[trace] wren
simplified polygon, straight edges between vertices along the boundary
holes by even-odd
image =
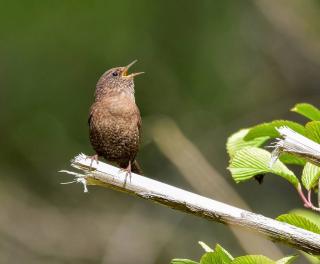
[[[102,157],[111,162],[115,163],[122,169],[126,171],[126,180],[128,175],[131,177],[131,172],[141,174],[142,172],[136,158],[139,148],[141,129],[141,119],[140,112],[135,102],[134,77],[144,73],[140,72],[128,74],[128,70],[136,61],[136,60],[126,66],[113,68],[105,72],[100,78],[97,83],[94,98],[94,102],[91,107],[88,121],[89,125],[89,132],[91,144],[96,153],[91,159],[91,166],[94,159],[98,162],[98,157]]]

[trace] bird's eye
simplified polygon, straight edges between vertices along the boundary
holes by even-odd
[[[118,76],[118,73],[117,72],[113,72],[112,75],[114,76]]]

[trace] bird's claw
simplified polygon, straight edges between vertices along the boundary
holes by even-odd
[[[93,170],[92,164],[93,166],[93,161],[96,161],[97,165],[99,164],[98,155],[96,154],[92,156],[87,156],[86,159],[91,159],[90,165],[89,169],[92,170]]]
[[[129,161],[129,163],[127,167],[125,168],[121,168],[120,170],[121,172],[125,172],[125,177],[124,186],[126,185],[128,177],[129,177],[130,184],[131,182],[132,174],[131,171],[131,161]]]

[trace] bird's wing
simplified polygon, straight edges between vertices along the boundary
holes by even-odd
[[[88,124],[90,127],[92,117],[92,113],[90,113],[88,119]]]
[[[141,130],[142,122],[140,112],[138,108],[137,109],[137,113],[136,113],[138,118],[137,123],[138,128],[140,136],[141,134]]]

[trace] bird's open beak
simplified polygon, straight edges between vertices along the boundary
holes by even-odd
[[[123,77],[132,78],[136,76],[145,73],[143,72],[132,73],[128,75],[128,71],[131,66],[137,62],[137,60],[135,60],[129,64],[126,66],[125,66],[123,71],[122,74]]]

